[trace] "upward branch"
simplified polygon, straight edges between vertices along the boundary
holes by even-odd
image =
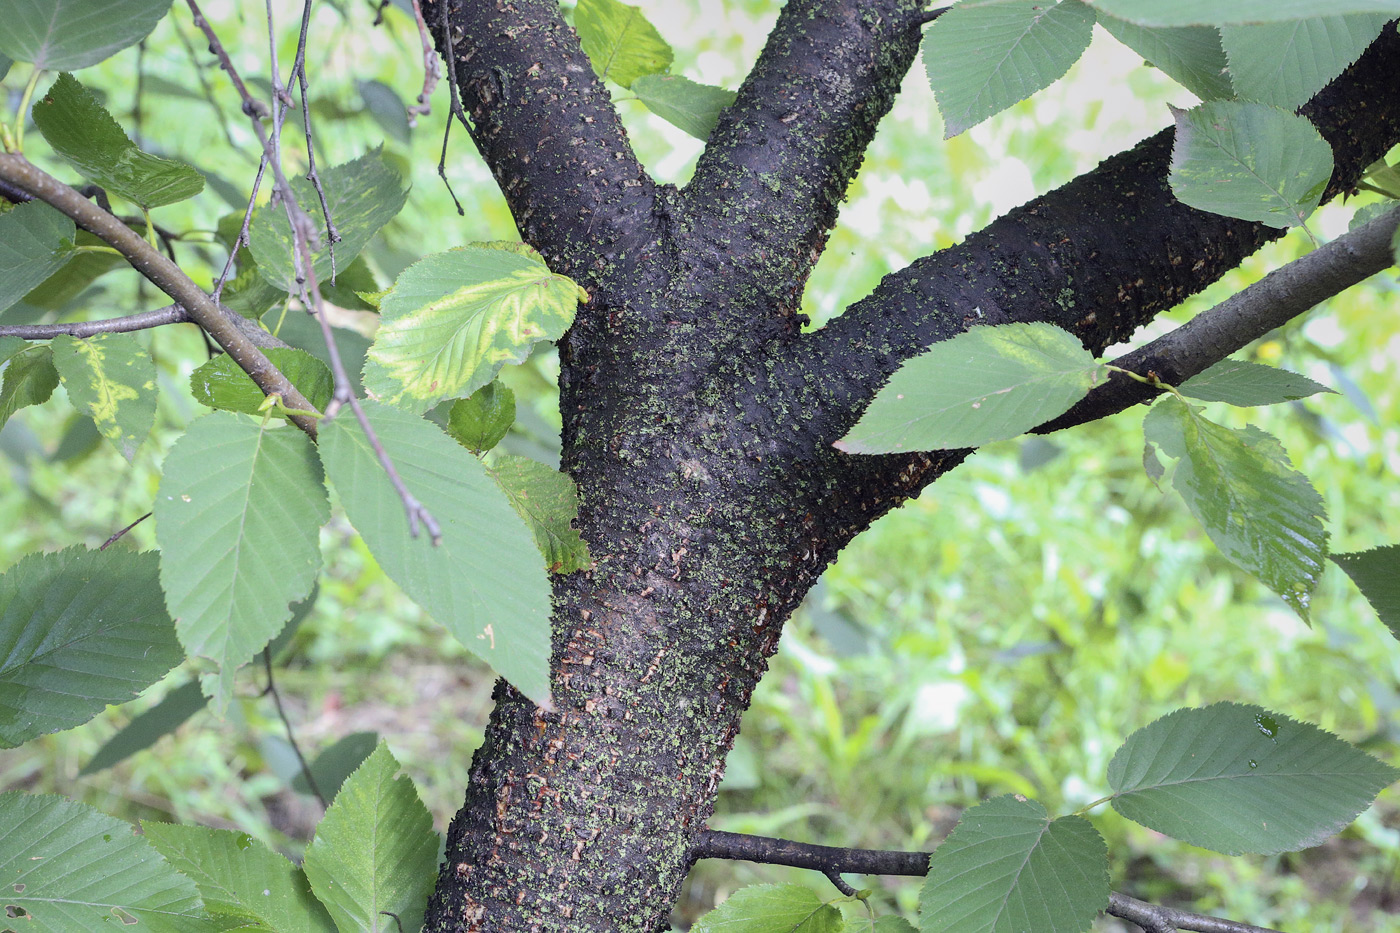
[[[442,28],[444,9],[450,27],[456,77],[475,143],[503,193],[524,239],[539,250],[554,270],[585,281],[597,271],[590,264],[623,254],[653,230],[654,185],[633,153],[607,91],[594,72],[575,35],[561,17],[557,0],[514,0],[509,4],[486,0],[433,0],[424,4],[425,18],[435,32],[440,54],[447,55],[447,35]]]
[[[786,294],[784,313],[795,311],[808,275],[836,219],[839,202],[854,177],[879,121],[889,110],[918,49],[921,24],[927,20],[922,3],[899,0],[793,0],[784,7],[760,57],[712,135],[683,197],[696,216],[693,233],[709,241],[714,262],[734,286],[748,294]],[[752,315],[760,310],[740,304],[735,313]]]

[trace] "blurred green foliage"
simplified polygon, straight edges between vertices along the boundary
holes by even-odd
[[[1104,795],[1106,761],[1128,733],[1174,707],[1228,700],[1257,703],[1330,729],[1393,762],[1400,737],[1400,652],[1340,570],[1330,569],[1314,601],[1312,629],[1219,555],[1182,505],[1142,473],[1141,409],[1064,434],[994,444],[856,540],[797,615],[745,721],[712,826],[837,845],[932,849],[968,803],[1004,792],[1026,793],[1061,813]],[[1067,80],[948,143],[918,64],[871,149],[803,303],[818,326],[911,259],[952,243],[1020,201],[1058,185],[1170,121],[1164,105],[1193,99],[1101,34]],[[415,779],[441,830],[459,804],[468,762],[489,711],[490,676],[397,592],[341,517],[322,534],[328,568],[318,602],[277,669],[301,741],[314,752],[353,732],[379,731]],[[422,85],[418,35],[397,3],[374,28],[370,3],[318,3],[312,29],[312,96],[319,161],[335,165],[383,143],[411,181],[410,204],[364,252],[380,286],[424,252],[516,234],[503,202],[460,127],[455,128],[446,172],[466,212],[459,217],[435,173],[448,86],[438,85],[431,114],[409,132],[401,111]],[[1248,420],[1277,435],[1326,499],[1336,552],[1400,540],[1400,388],[1393,270],[1259,342],[1243,356],[1302,372],[1344,392],[1244,414],[1214,405],[1212,415],[1236,427]],[[199,713],[171,737],[109,770],[78,779],[77,771],[111,734],[189,676],[178,670],[148,696],[85,725],[0,754],[0,787],[62,792],[129,819],[155,817],[237,828],[296,852],[320,813],[310,797],[290,791],[274,765],[281,734],[260,670],[249,669],[227,721]],[[1230,860],[1159,837],[1108,813],[1093,818],[1109,842],[1116,888],[1270,926],[1323,931],[1400,930],[1400,801],[1391,790],[1352,828],[1314,853]],[[19,414],[0,436],[0,567],[33,550],[99,543],[149,509],[170,440],[200,410],[188,393],[188,373],[206,357],[200,337],[184,326],[145,333],[165,390],[154,435],[129,466],[62,398]],[[81,73],[140,147],[197,164],[211,182],[203,197],[157,210],[155,222],[182,235],[175,254],[200,283],[211,284],[226,254],[210,241],[222,215],[242,210],[258,152],[232,90],[179,5],[143,46]],[[684,5],[652,0],[641,5],[678,50],[673,74],[736,88],[777,11],[763,0]],[[6,323],[130,313],[164,303],[128,269],[103,274],[82,295],[35,295],[3,316]],[[519,420],[503,446],[547,460],[559,429],[551,351],[501,375],[519,399]],[[639,153],[661,182],[684,183],[702,145],[628,100],[617,103]],[[705,861],[694,873],[677,915],[685,923],[738,885],[760,880],[825,884],[804,871]],[[261,5],[209,2],[207,11],[245,75],[266,71]],[[1152,337],[1310,248],[1295,232],[1139,336]],[[917,881],[869,878],[880,904],[913,910]],[[1350,208],[1329,206],[1315,220],[1322,236],[1343,231]],[[66,176],[37,133],[27,136],[30,157]],[[0,84],[11,109],[29,72],[19,65]],[[278,22],[281,61],[292,60],[295,21]],[[127,536],[140,549],[155,544],[149,521]],[[305,143],[291,126],[283,138],[293,154]]]

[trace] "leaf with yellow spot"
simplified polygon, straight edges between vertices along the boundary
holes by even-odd
[[[130,461],[153,427],[156,409],[156,370],[151,358],[135,337],[128,334],[110,334],[81,339],[60,335],[52,341],[54,364],[74,406],[92,418],[99,431]]]
[[[372,397],[405,409],[422,412],[445,399],[467,396],[492,380],[505,363],[522,363],[536,342],[557,340],[572,323],[578,301],[587,296],[570,278],[552,273],[536,255],[502,244],[480,244],[431,255],[406,269],[380,304],[381,323],[364,368],[364,385]]]

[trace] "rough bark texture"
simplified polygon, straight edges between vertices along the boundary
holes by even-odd
[[[522,236],[593,295],[561,346],[564,465],[581,488],[580,528],[597,563],[592,570],[556,579],[553,712],[542,712],[504,684],[448,840],[448,855],[428,914],[430,931],[651,931],[661,928],[687,870],[690,843],[711,813],[726,754],[785,620],[823,569],[853,536],[957,462],[961,455],[848,458],[831,448],[900,361],[974,323],[1046,319],[1070,328],[1097,351],[1216,279],[1273,235],[1267,228],[1192,211],[1174,202],[1164,182],[1170,139],[1160,134],[1068,185],[1014,212],[956,248],[917,261],[819,333],[802,335],[794,309],[862,155],[915,55],[924,13],[911,0],[788,0],[762,56],[714,133],[691,183],[683,190],[653,184],[635,158],[608,98],[553,0],[445,0],[425,7],[445,53],[444,11],[472,137],[508,199]],[[1392,32],[1315,107],[1317,121],[1339,152],[1337,191],[1400,136],[1400,40]]]

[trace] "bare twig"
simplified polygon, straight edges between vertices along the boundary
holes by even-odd
[[[428,115],[431,111],[430,97],[442,76],[441,60],[436,53],[422,10],[421,0],[412,0],[412,7],[423,50],[424,72],[424,80],[422,88],[417,98],[418,103],[407,108],[410,128],[416,127],[418,115]]]
[[[1391,239],[1400,223],[1399,207],[1283,266],[1171,332],[1113,361],[1114,366],[1142,375],[1154,374],[1161,383],[1177,385],[1311,308],[1392,265]],[[1047,433],[1102,418],[1156,397],[1163,389],[1116,374],[1063,415],[1036,429],[1035,433]]]
[[[99,546],[98,550],[104,550],[109,546],[117,541],[133,529],[139,524],[153,514],[152,512],[147,512],[131,523],[114,533]]]
[[[309,108],[309,95],[305,59],[312,0],[305,0],[296,55],[293,67],[293,76],[298,82],[300,93],[308,161],[307,179],[311,182],[318,196],[325,223],[331,268],[331,278],[333,283],[336,276],[335,244],[342,238],[336,229],[316,165],[312,126]]]
[[[0,177],[53,206],[121,253],[137,271],[186,309],[189,316],[215,340],[255,382],[264,393],[280,395],[288,408],[313,411],[314,407],[266,357],[244,331],[242,319],[218,305],[175,264],[119,219],[83,198],[76,190],[52,177],[17,153],[0,153]],[[314,438],[316,430],[316,418],[305,415],[292,415],[293,422]]]
[[[456,72],[455,40],[448,14],[448,2],[442,2],[439,6],[439,24],[443,34],[443,41],[447,49],[445,57],[447,66],[446,70],[449,83],[449,110],[445,122],[443,144],[438,167],[438,173],[453,200],[459,216],[465,216],[464,209],[454,192],[446,173],[445,164],[453,119],[455,116],[470,133],[470,128],[460,98]]]
[[[235,138],[226,115],[216,100],[213,90],[205,74],[205,70],[194,47],[184,29],[175,18],[171,19],[174,29],[189,58],[200,86],[203,98],[212,108],[229,147],[235,151],[243,152]]]
[[[310,789],[321,805],[323,809],[328,807],[329,801],[320,788],[310,766],[297,741],[293,727],[285,711],[275,682],[270,649],[265,648],[262,653],[267,681],[266,693],[272,696],[278,716],[284,726],[288,741],[295,754],[302,772]]]
[[[110,333],[128,333],[192,320],[182,305],[172,304],[158,309],[110,319],[53,324],[0,326],[0,337],[18,337],[29,340],[44,340],[64,335],[81,338]]]
[[[842,873],[876,874],[919,877],[928,874],[930,853],[913,851],[856,849],[816,845],[769,837],[708,830],[698,832],[689,851],[691,861],[707,858],[738,860],[810,869],[822,872],[848,896],[856,892],[838,876]],[[1112,891],[1107,914],[1138,924],[1147,933],[1173,933],[1178,930],[1200,933],[1279,933],[1245,923],[1207,916],[1150,904]]]

